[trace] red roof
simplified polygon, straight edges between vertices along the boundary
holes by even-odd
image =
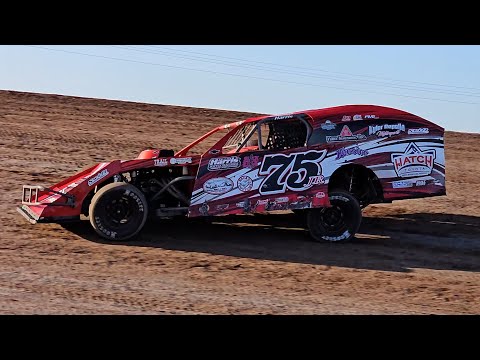
[[[411,113],[397,109],[383,106],[373,105],[344,105],[333,107],[300,111],[288,114],[275,115],[271,115],[260,117],[250,118],[245,121],[250,122],[269,117],[280,117],[297,114],[307,114],[312,118],[314,123],[320,121],[329,120],[334,123],[344,121],[349,121],[342,118],[345,116],[350,116],[352,121],[355,115],[361,116],[361,120],[377,119],[408,120],[413,120],[417,122],[432,125],[437,125],[425,119]]]
[[[345,115],[349,116],[360,115],[376,115],[379,117],[387,117],[391,116],[398,117],[396,116],[405,117],[413,117],[419,119],[423,119],[415,115],[401,110],[393,108],[383,106],[373,105],[342,105],[344,106],[339,106],[320,109],[309,110],[297,112],[295,113],[306,113],[315,119],[315,118],[322,117],[322,118],[330,116],[341,116]]]

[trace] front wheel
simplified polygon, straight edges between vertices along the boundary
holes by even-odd
[[[308,211],[307,218],[307,225],[312,238],[318,241],[340,242],[344,242],[352,239],[360,226],[362,218],[361,208],[357,199],[350,193],[342,190],[332,191],[329,195],[329,199],[332,206],[323,208],[312,209]]]
[[[141,191],[133,185],[121,182],[115,182],[107,185],[101,188],[93,197],[89,208],[89,215],[91,224],[97,233],[101,236],[109,240],[123,241],[131,238],[137,234],[143,227],[147,218],[148,212],[148,205],[145,197]]]

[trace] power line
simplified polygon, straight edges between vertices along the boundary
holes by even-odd
[[[378,86],[389,87],[399,89],[419,91],[432,93],[436,93],[460,96],[476,97],[480,97],[480,94],[444,90],[440,90],[428,88],[423,88],[412,86],[405,86],[394,84],[389,84],[384,82],[380,82],[372,80],[345,79],[336,77],[300,72],[294,72],[286,70],[279,70],[247,64],[241,64],[201,58],[175,54],[166,52],[141,49],[129,46],[125,46],[109,45],[112,47],[132,51],[146,53],[157,54],[165,56],[185,59],[190,60],[210,63],[257,70],[279,73],[299,76],[331,79],[336,81],[341,80],[339,81],[357,82],[377,85]]]
[[[460,86],[450,85],[435,83],[423,82],[408,80],[403,80],[385,77],[376,76],[372,75],[356,74],[352,73],[338,72],[322,69],[316,68],[312,68],[296,66],[274,63],[243,59],[231,57],[210,54],[199,52],[176,49],[165,47],[149,45],[144,45],[147,47],[156,48],[156,49],[160,48],[172,51],[196,54],[227,59],[236,60],[244,62],[249,62],[275,66],[280,67],[294,68],[313,71],[318,72],[323,72],[359,77],[374,78],[384,80],[399,82],[403,82],[434,86],[445,87],[450,87],[460,89],[466,89],[480,91],[480,88],[470,87],[464,87]]]
[[[121,58],[79,52],[60,49],[54,49],[41,46],[29,45],[23,45],[25,46],[42,49],[50,51],[60,52],[85,56],[119,61],[126,62],[135,63],[165,67],[206,73],[246,78],[291,84],[327,88],[366,93],[373,93],[383,95],[388,95],[402,97],[436,101],[467,104],[480,105],[479,103],[433,98],[423,97],[408,95],[373,91],[339,87],[327,85],[306,83],[282,80],[253,76],[237,74],[222,72],[178,66],[155,63]]]

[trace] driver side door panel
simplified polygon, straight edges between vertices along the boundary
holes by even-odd
[[[322,167],[321,163],[326,154],[326,150],[303,147],[280,151],[269,150],[265,151],[260,150],[231,154],[217,155],[207,154],[202,158],[193,190],[189,212],[189,217],[250,213],[278,210],[301,209],[315,207],[329,206],[327,188],[322,172]]]

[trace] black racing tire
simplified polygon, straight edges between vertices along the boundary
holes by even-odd
[[[115,182],[102,187],[94,196],[89,207],[89,216],[91,225],[99,235],[108,240],[121,241],[127,240],[138,234],[143,227],[147,219],[148,213],[148,205],[144,195],[136,186],[122,182]]]
[[[307,216],[307,225],[312,238],[317,241],[326,242],[345,242],[353,239],[360,226],[362,218],[361,208],[357,199],[349,192],[342,190],[334,190],[328,194],[332,207],[318,208],[309,210]]]

